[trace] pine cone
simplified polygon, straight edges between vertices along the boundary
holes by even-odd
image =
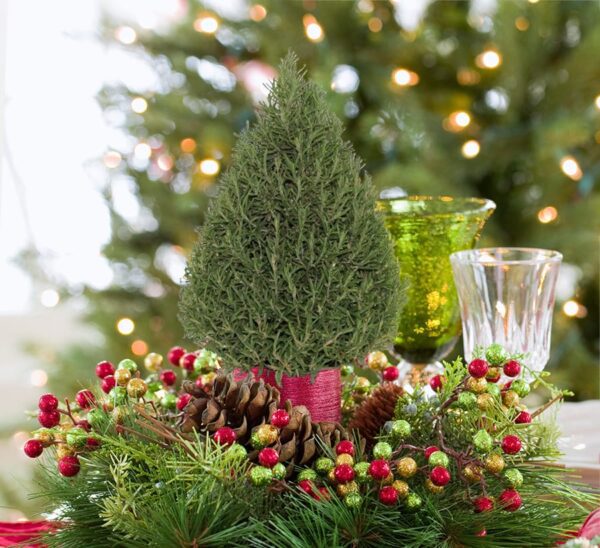
[[[237,382],[230,376],[219,375],[215,380],[209,394],[198,388],[190,381],[184,382],[183,389],[194,397],[186,407],[180,429],[185,433],[195,430],[211,433],[223,426],[230,426],[236,433],[238,442],[249,450],[248,456],[251,461],[257,462],[259,451],[251,447],[250,440],[253,429],[269,422],[273,413],[279,408],[280,394],[277,389],[264,383],[262,379],[255,381],[248,379]],[[288,399],[283,406],[290,416],[290,423],[281,430],[278,440],[271,445],[280,454],[280,462],[287,464],[288,476],[292,474],[295,465],[309,464],[319,456],[324,454],[328,448],[333,449],[340,440],[348,438],[346,431],[339,423],[331,422],[313,423],[307,408],[303,406],[293,406]]]
[[[372,446],[375,442],[381,431],[385,423],[393,419],[395,415],[395,410],[398,399],[403,395],[403,389],[399,386],[390,382],[386,382],[379,387],[356,409],[348,426],[349,430],[358,430],[362,436],[366,439],[368,446]]]

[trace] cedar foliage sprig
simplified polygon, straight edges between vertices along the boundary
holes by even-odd
[[[188,336],[217,352],[229,367],[249,368],[268,366],[280,374],[303,375],[347,363],[390,341],[396,326],[401,294],[398,267],[387,232],[375,209],[375,199],[370,178],[362,173],[363,164],[342,136],[342,124],[327,107],[324,92],[305,77],[305,70],[298,68],[296,55],[290,53],[280,65],[279,76],[272,85],[267,102],[261,106],[256,123],[239,136],[231,166],[223,176],[219,194],[212,204],[187,268],[186,283],[181,295],[180,316]]]

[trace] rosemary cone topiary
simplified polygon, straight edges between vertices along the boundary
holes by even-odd
[[[257,365],[272,369],[278,375],[307,375],[351,361],[389,342],[395,330],[401,292],[398,267],[384,223],[375,211],[375,198],[372,184],[350,144],[342,139],[342,124],[327,108],[324,92],[306,78],[292,53],[280,64],[280,72],[254,126],[241,134],[234,152],[230,169],[222,176],[219,194],[211,205],[198,242],[189,261],[180,304],[180,318],[190,339],[203,342],[222,357],[227,367],[248,370]]]

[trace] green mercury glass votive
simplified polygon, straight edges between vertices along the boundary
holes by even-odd
[[[377,202],[377,208],[384,213],[384,222],[392,237],[396,256],[400,265],[400,277],[406,288],[406,297],[401,311],[397,333],[394,343],[394,350],[402,360],[400,367],[400,381],[408,387],[425,382],[427,378],[442,371],[439,361],[451,351],[460,333],[460,317],[458,301],[449,256],[454,252],[473,248],[485,223],[495,208],[495,203],[487,199],[440,197],[411,196],[399,198],[382,199]]]

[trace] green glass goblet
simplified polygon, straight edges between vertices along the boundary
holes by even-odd
[[[443,371],[439,361],[452,350],[461,332],[459,307],[449,255],[457,251],[473,248],[485,223],[496,207],[490,199],[410,196],[400,198],[380,199],[377,204],[378,210],[383,211],[385,224],[392,237],[396,256],[399,262],[401,279],[406,288],[406,296],[401,312],[393,349],[400,359],[400,382],[409,389],[417,384],[424,384],[430,377]]]

